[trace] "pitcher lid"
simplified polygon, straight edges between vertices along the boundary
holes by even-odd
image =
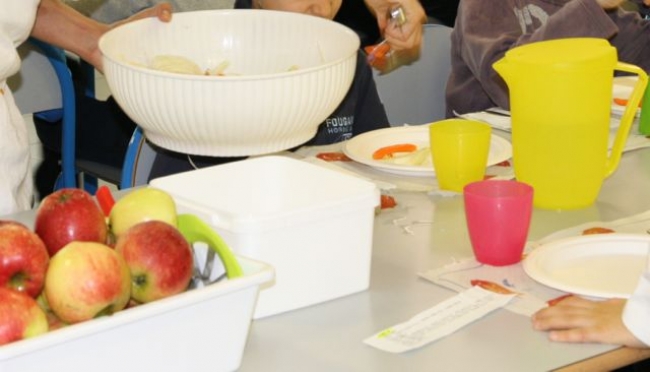
[[[610,63],[615,63],[617,59],[617,55],[616,48],[610,45],[607,40],[598,38],[565,38],[552,40],[536,42],[520,46],[512,49],[506,52],[506,58],[514,62],[523,63],[539,66],[567,67],[575,67],[586,68],[591,65],[594,67],[609,67]]]

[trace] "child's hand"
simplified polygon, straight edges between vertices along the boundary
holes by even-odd
[[[418,0],[365,0],[366,3],[376,16],[379,28],[392,49],[398,51],[415,49],[419,51],[422,38],[422,25],[426,20],[426,15],[421,5]],[[390,9],[398,5],[403,8],[406,18],[406,23],[398,27],[389,21],[389,13]]]
[[[574,296],[570,296],[554,305],[539,311],[532,316],[533,328],[540,331],[549,331],[549,337],[551,341],[574,343],[598,343],[617,344],[639,348],[647,347],[631,333],[623,323],[622,316],[626,301],[622,299],[614,299],[603,301],[592,301]]]

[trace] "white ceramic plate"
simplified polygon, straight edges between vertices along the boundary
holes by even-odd
[[[540,283],[552,288],[579,295],[598,298],[628,298],[633,292],[640,277],[646,268],[650,244],[650,236],[642,235],[612,233],[612,234],[589,235],[562,239],[541,245],[531,251],[523,262],[523,267],[528,276]]]
[[[385,146],[402,143],[411,143],[416,145],[420,148],[429,146],[429,134],[428,125],[416,125],[381,129],[364,133],[357,136],[346,142],[343,147],[343,152],[353,160],[382,171],[409,176],[434,176],[435,174],[430,158],[424,165],[402,165],[389,163],[373,159],[372,154],[378,149]],[[495,165],[512,157],[512,146],[508,140],[492,134],[490,151],[487,166]]]

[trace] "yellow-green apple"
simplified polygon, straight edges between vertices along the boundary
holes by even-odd
[[[44,291],[50,310],[62,320],[67,323],[76,323],[104,315],[108,315],[123,309],[129,301],[131,284],[129,269],[121,255],[106,245],[94,242],[80,242],[76,241],[68,244],[52,257],[46,275]]]
[[[32,297],[37,297],[41,291],[43,287],[45,276],[49,261],[49,255],[45,245],[39,237],[39,236],[20,223],[5,220],[0,222],[0,287],[8,287],[18,291],[23,292]]]
[[[109,221],[111,232],[117,237],[134,225],[141,222],[152,220],[157,220],[165,222],[175,227],[177,226],[177,214],[175,202],[171,196],[164,191],[154,188],[149,187],[133,190],[118,200],[112,208],[109,217]]]
[[[114,249],[123,256],[131,272],[131,297],[139,302],[149,302],[176,294],[186,290],[193,274],[193,254],[191,246],[177,228],[161,221],[152,220],[139,223],[133,226],[119,237]]]
[[[0,287],[0,345],[36,336],[44,333],[48,331],[48,323],[45,312],[38,306],[36,300],[26,294],[4,287]]]
[[[6,219],[8,220],[0,220],[0,226],[8,225],[12,225],[22,227],[28,229],[29,229],[26,225],[20,222],[14,220],[10,220]]]
[[[35,220],[35,231],[44,242],[51,256],[53,256],[68,243],[74,241],[84,241],[106,243],[108,228],[103,213],[90,194],[82,189],[69,188],[57,190],[43,199],[37,210]]]

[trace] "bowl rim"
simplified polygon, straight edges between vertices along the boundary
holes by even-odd
[[[223,81],[262,80],[293,75],[300,75],[310,73],[316,70],[321,70],[339,64],[360,53],[360,39],[357,33],[348,27],[336,21],[308,14],[285,11],[262,9],[209,9],[174,13],[172,20],[176,17],[188,17],[195,16],[200,13],[207,14],[221,14],[226,17],[235,14],[256,14],[253,16],[267,16],[271,13],[273,17],[311,17],[318,22],[332,22],[334,26],[339,28],[354,38],[355,47],[350,54],[319,65],[294,70],[257,74],[235,75],[227,75],[223,76],[187,74],[158,70],[127,61],[107,54],[105,50],[105,45],[110,37],[126,28],[133,28],[144,22],[157,22],[157,18],[146,18],[123,24],[109,30],[102,35],[97,43],[104,62],[104,69],[108,66],[105,62],[109,61],[113,64],[148,75],[184,80],[201,81],[210,81],[214,79]]]

